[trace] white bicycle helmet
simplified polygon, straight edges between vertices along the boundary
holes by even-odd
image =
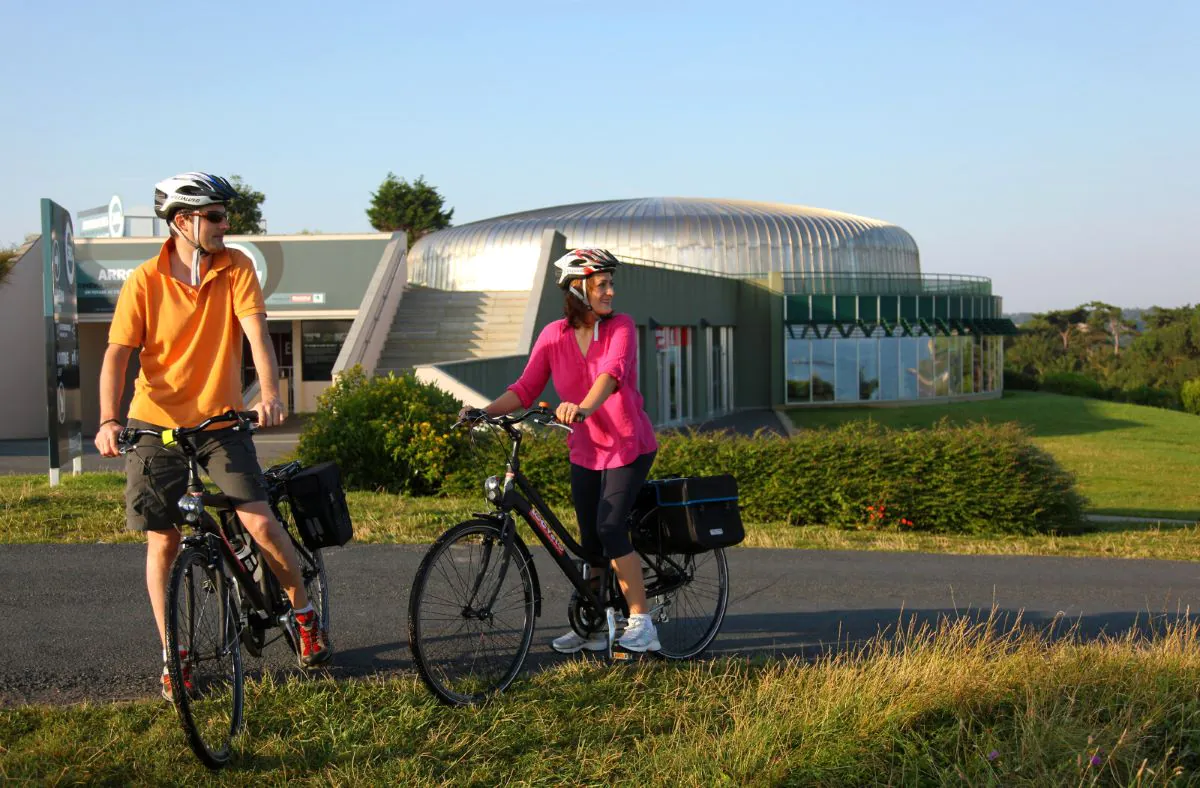
[[[558,285],[580,300],[589,311],[594,311],[586,292],[586,286],[574,287],[571,282],[585,280],[593,274],[614,271],[620,264],[616,257],[609,251],[602,249],[574,249],[561,257],[553,263],[559,270]],[[593,322],[593,338],[599,340],[599,327],[601,320],[612,317],[612,312]]]
[[[178,231],[173,222],[174,216],[179,210],[200,208],[211,205],[226,205],[237,197],[237,192],[226,178],[200,172],[190,172],[174,176],[158,183],[155,188],[155,213],[169,223],[172,234]],[[191,268],[191,282],[194,287],[199,287],[200,255],[211,255],[212,251],[204,248],[199,242],[200,216],[196,215],[193,223],[192,238],[183,237],[195,247]]]
[[[159,182],[155,187],[155,212],[159,217],[170,221],[177,210],[189,208],[193,209],[216,204],[227,204],[237,197],[237,192],[225,178],[200,172],[188,172]]]
[[[564,289],[568,289],[570,281],[580,278],[586,278],[596,273],[605,272],[611,272],[620,265],[616,257],[606,250],[602,249],[574,249],[561,257],[553,263],[559,270],[558,285]]]

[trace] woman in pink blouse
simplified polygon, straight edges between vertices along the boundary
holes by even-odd
[[[565,317],[546,326],[537,339],[524,372],[506,392],[484,409],[491,415],[503,415],[523,407],[528,409],[551,377],[561,402],[556,411],[557,420],[571,425],[577,416],[586,417],[568,438],[572,491],[583,546],[589,552],[611,559],[631,614],[618,644],[630,652],[656,651],[661,648],[647,605],[639,555],[633,551],[626,521],[637,494],[648,476],[658,446],[637,385],[637,331],[631,317],[613,312],[613,270],[620,264],[610,252],[598,249],[580,249],[569,252],[554,263],[559,271],[558,284],[564,289]],[[572,631],[554,640],[551,647],[562,653],[605,650],[606,638],[595,632],[585,639]]]

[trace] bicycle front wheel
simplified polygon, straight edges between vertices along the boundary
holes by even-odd
[[[454,705],[476,703],[507,688],[518,675],[531,644],[535,617],[535,588],[527,550],[521,549],[518,536],[506,551],[498,525],[486,520],[462,522],[445,532],[426,553],[414,579],[409,606],[409,643],[417,670],[427,687],[443,702]]]
[[[667,659],[681,660],[693,658],[705,650],[716,637],[723,621],[728,603],[728,566],[724,549],[717,549],[693,555],[678,554],[662,555],[649,554],[643,557],[649,568],[646,591],[651,614],[663,649],[656,654]]]
[[[169,673],[174,703],[191,747],[200,760],[213,769],[222,768],[231,758],[233,740],[241,726],[243,706],[243,675],[234,587],[218,561],[210,566],[207,551],[189,547],[182,551],[173,564],[168,588],[166,629]]]

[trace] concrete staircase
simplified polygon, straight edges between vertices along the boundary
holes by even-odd
[[[529,291],[509,292],[445,291],[416,286],[407,286],[377,365],[376,374],[399,373],[411,370],[415,366],[463,359],[509,355],[515,353],[530,295]]]

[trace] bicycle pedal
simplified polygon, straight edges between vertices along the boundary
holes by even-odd
[[[614,662],[631,663],[640,661],[645,658],[646,653],[629,651],[621,648],[615,644],[611,651],[611,660]]]

